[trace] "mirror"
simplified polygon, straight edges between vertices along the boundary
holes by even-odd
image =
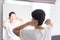
[[[51,7],[55,5],[51,4],[45,3],[40,3],[30,2],[18,1],[11,1],[9,2],[5,2],[3,5],[3,21],[7,19],[8,19],[9,15],[9,13],[13,11],[14,12],[15,12],[17,17],[20,18],[22,18],[24,20],[24,24],[25,23],[29,21],[31,21],[32,17],[31,16],[31,12],[36,9],[41,9],[45,11],[46,15],[46,19],[45,20],[52,17],[51,16],[50,14],[51,12]],[[6,36],[9,31],[11,32],[11,30],[14,30],[12,29],[16,27],[9,27],[11,26],[7,27],[7,31],[8,29],[7,33],[5,29],[3,29],[3,39],[6,39],[7,40],[7,37]],[[26,27],[25,29],[34,29],[34,27],[28,26],[30,27]],[[17,38],[20,39],[18,37],[14,37],[17,39]],[[43,26],[45,26],[44,23]],[[12,34],[14,35],[13,32]],[[10,25],[10,24],[9,23],[9,25]],[[14,26],[15,26],[15,25],[14,24]],[[5,33],[6,33],[6,34],[5,35]],[[16,35],[15,34],[15,36],[16,36]]]

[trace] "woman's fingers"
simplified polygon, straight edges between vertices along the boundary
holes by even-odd
[[[45,24],[49,25],[50,23],[51,25],[51,20],[49,19],[48,18],[45,22]]]

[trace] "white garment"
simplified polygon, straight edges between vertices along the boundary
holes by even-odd
[[[21,30],[20,33],[20,38],[23,40],[51,40],[51,36],[49,35],[51,35],[51,31],[52,27],[48,25],[45,29],[41,30],[40,29],[28,30]]]
[[[14,24],[13,25],[9,23],[11,22],[8,20],[6,22],[6,34],[5,32],[6,36],[5,34],[5,40],[22,40],[20,38],[13,33],[13,29],[20,25],[22,23],[18,20],[15,20]]]

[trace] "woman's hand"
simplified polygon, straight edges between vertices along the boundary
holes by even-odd
[[[45,22],[46,25],[50,25],[53,26],[53,24],[50,19],[47,19]]]

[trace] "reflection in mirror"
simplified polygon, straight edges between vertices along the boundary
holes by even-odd
[[[7,40],[8,39],[13,40],[11,39],[16,40],[20,40],[20,38],[13,33],[13,29],[27,22],[31,21],[32,17],[31,14],[33,10],[37,9],[41,9],[45,11],[46,16],[45,20],[49,18],[50,18],[50,12],[51,4],[45,3],[39,3],[31,2],[33,3],[27,2],[20,2],[22,1],[18,2],[19,1],[15,2],[12,2],[7,4],[6,2],[3,6],[3,22],[5,20],[4,24],[5,23],[4,25],[6,28],[7,29],[3,28],[3,38]],[[19,22],[15,20],[11,22],[11,21],[9,18],[9,13],[11,12],[15,12],[16,13],[16,17],[19,18],[20,18],[20,24]],[[27,26],[29,27],[23,28],[26,29],[33,30],[35,28],[31,26]],[[12,20],[14,18],[12,14],[12,18],[10,15],[10,17]],[[21,23],[21,18],[24,22]],[[47,25],[43,24],[43,28],[44,27]],[[36,33],[38,32],[39,35],[39,33],[36,29],[37,32]],[[27,5],[27,3],[28,3],[28,4]],[[12,24],[11,25],[11,23],[12,23]],[[25,35],[25,34],[24,33],[24,35]]]

